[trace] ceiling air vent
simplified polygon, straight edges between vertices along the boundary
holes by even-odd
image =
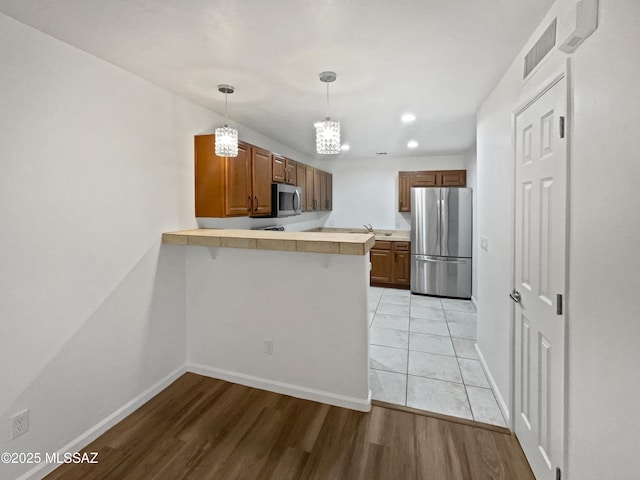
[[[523,79],[527,77],[533,70],[552,49],[556,43],[557,19],[554,19],[553,21],[526,55],[524,61],[524,72]]]
[[[387,155],[387,152],[376,152],[376,155]]]

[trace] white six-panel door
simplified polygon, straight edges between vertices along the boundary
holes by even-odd
[[[564,349],[565,319],[559,295],[565,295],[566,151],[566,138],[561,138],[561,123],[566,117],[566,81],[563,77],[516,117],[515,259],[515,288],[520,294],[521,302],[515,304],[515,431],[537,479],[551,480],[556,478],[556,468],[562,467],[564,442]]]

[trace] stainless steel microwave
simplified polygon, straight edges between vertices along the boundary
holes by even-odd
[[[302,199],[300,187],[291,185],[273,183],[272,186],[272,217],[286,217],[302,214]]]

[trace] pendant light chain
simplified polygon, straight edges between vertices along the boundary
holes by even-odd
[[[329,82],[326,82],[327,92],[327,111],[326,118],[328,119],[330,118],[329,111],[330,111],[329,104]]]
[[[225,123],[228,123],[228,92],[225,91]]]

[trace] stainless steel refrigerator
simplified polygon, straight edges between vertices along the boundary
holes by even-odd
[[[411,188],[411,292],[446,297],[471,298],[472,216],[472,190],[468,188]]]

